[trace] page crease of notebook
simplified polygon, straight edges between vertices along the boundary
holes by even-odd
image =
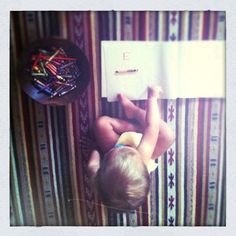
[[[102,97],[107,97],[108,101],[117,101],[117,93],[122,93],[132,100],[141,100],[147,98],[147,87],[155,85],[161,86],[163,90],[162,98],[172,99],[181,98],[197,98],[201,97],[212,98],[219,97],[217,98],[225,97],[225,41],[191,41],[169,42],[163,42],[123,41],[102,41],[101,47],[102,65],[102,78],[101,89]]]

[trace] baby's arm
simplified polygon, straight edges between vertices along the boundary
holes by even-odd
[[[172,130],[167,124],[166,122],[161,119],[160,118],[159,132],[154,151],[152,158],[155,159],[162,155],[167,149],[171,146],[175,139],[175,136]],[[138,132],[144,133],[144,131],[147,125],[146,124],[146,111],[142,109],[137,106],[123,95],[119,94],[118,98],[124,110],[126,116],[130,119],[135,119],[135,120],[140,123]],[[154,114],[153,118],[159,114]]]
[[[144,159],[144,162],[147,164],[151,158],[153,154],[155,148],[159,133],[160,125],[160,114],[157,102],[157,98],[158,98],[160,92],[158,88],[149,88],[148,94],[147,107],[145,123],[146,126],[145,126],[142,138],[139,145],[137,149]]]
[[[162,120],[160,120],[159,134],[155,149],[153,154],[152,159],[156,159],[164,153],[173,143],[175,139],[175,136],[172,130],[167,124],[167,123]]]
[[[94,132],[96,140],[98,145],[101,149],[101,151],[105,153],[106,152],[113,148],[117,141],[119,137],[123,132],[130,131],[138,131],[138,127],[124,120],[114,118],[107,116],[102,116],[97,119],[94,126]]]

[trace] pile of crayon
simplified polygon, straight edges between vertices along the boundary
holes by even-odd
[[[44,93],[52,98],[56,96],[62,96],[75,89],[80,72],[76,62],[78,59],[76,58],[68,57],[63,49],[64,48],[54,48],[53,46],[50,50],[40,49],[35,53],[31,55],[31,67],[30,71],[33,85],[38,89],[38,93]]]

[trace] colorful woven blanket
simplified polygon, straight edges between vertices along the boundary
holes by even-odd
[[[11,12],[11,118],[10,181],[11,225],[31,225],[35,226],[44,225],[52,225],[65,226],[69,225],[84,226],[137,226],[141,225],[160,226],[170,226],[225,225],[226,220],[225,211],[225,103],[225,99],[191,99],[159,100],[163,119],[172,127],[176,134],[176,141],[158,161],[158,168],[151,175],[151,190],[144,204],[138,210],[128,213],[116,213],[103,206],[91,188],[88,177],[87,166],[89,154],[96,146],[91,130],[94,120],[101,115],[108,115],[116,117],[123,117],[122,109],[118,103],[108,103],[105,99],[101,99],[101,77],[100,40],[164,40],[168,41],[187,40],[225,40],[225,12],[190,12],[186,11],[180,12],[114,12],[55,12]],[[18,76],[16,68],[22,51],[31,41],[48,36],[59,36],[70,40],[78,46],[86,55],[89,61],[91,73],[91,81],[88,88],[76,101],[65,106],[48,106],[39,104],[26,95],[21,89],[17,81]],[[144,107],[144,101],[136,101],[137,106]]]

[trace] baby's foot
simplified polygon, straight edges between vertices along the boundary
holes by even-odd
[[[122,94],[118,94],[118,97],[119,101],[121,104],[124,110],[124,112],[127,118],[130,119],[134,118],[135,117],[136,107],[132,101],[131,101]]]
[[[163,91],[161,87],[159,86],[151,86],[153,87],[149,87],[148,90],[148,98],[153,97],[157,99],[161,96],[160,95]]]

